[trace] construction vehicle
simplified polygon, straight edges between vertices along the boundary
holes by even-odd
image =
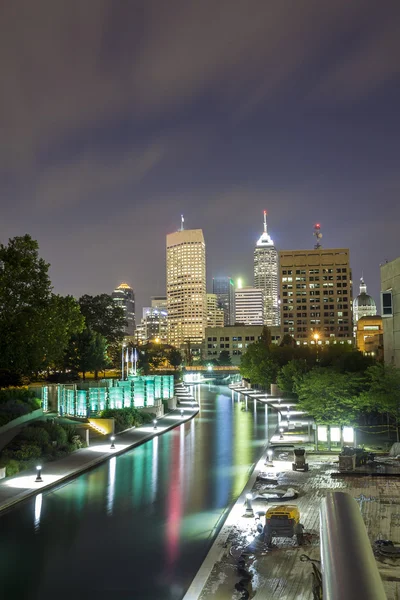
[[[309,466],[307,462],[306,463],[306,458],[305,449],[303,448],[295,448],[293,452],[294,461],[292,464],[292,469],[293,471],[302,470],[306,472],[309,470]]]
[[[264,540],[267,546],[271,546],[272,540],[274,538],[287,537],[292,538],[296,536],[297,542],[300,547],[303,543],[304,536],[303,532],[304,528],[300,521],[300,514],[297,506],[293,505],[283,505],[279,506],[274,506],[267,510],[265,517]]]

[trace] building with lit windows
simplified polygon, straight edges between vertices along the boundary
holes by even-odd
[[[143,341],[148,342],[155,342],[164,344],[168,343],[167,329],[168,323],[168,313],[166,308],[155,306],[143,307],[143,315],[141,324],[143,325]]]
[[[166,274],[168,321],[168,343],[179,348],[187,346],[194,347],[201,345],[204,338],[204,333],[207,322],[206,277],[206,265],[205,244],[202,229],[186,230],[182,229],[167,236],[166,245],[166,262],[167,270]]]
[[[253,343],[261,339],[261,337],[264,325],[252,326],[246,326],[234,325],[236,326],[214,327],[207,327],[205,333],[205,339],[203,355],[206,360],[210,360],[217,359],[222,351],[228,351],[233,365],[240,365],[241,356],[245,353],[248,346]],[[281,332],[279,326],[269,328],[271,335],[271,340],[273,344],[279,344],[281,340]]]
[[[251,287],[243,287],[235,290],[235,324],[252,325],[264,325],[264,293],[262,289],[258,289]]]
[[[264,323],[269,326],[279,325],[278,285],[278,261],[279,257],[273,241],[267,231],[266,211],[264,211],[264,230],[256,245],[254,252],[254,287],[263,290],[264,298]]]
[[[281,325],[283,334],[289,333],[299,343],[314,343],[314,336],[318,336],[318,343],[323,344],[343,342],[353,343],[352,308],[352,286],[349,249],[325,249],[318,247],[313,250],[305,250],[283,251],[279,252],[281,293]]]
[[[123,308],[126,321],[125,332],[125,336],[133,336],[135,331],[135,297],[133,289],[126,283],[122,283],[112,292],[112,297],[115,303],[119,306]]]
[[[224,325],[235,325],[235,289],[233,279],[230,277],[215,277],[213,280],[213,294],[216,294],[219,306],[223,308],[224,312]]]
[[[218,299],[216,294],[207,294],[207,327],[224,327],[224,309],[218,305]]]
[[[383,356],[383,330],[382,317],[378,315],[370,315],[368,316],[363,316],[358,319],[356,326],[356,333],[357,349],[365,355],[375,356],[381,359]]]

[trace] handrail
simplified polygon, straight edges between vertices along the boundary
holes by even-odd
[[[322,502],[320,513],[321,554],[323,586],[323,600],[353,600],[357,598],[364,600],[387,600],[382,581],[376,563],[363,519],[356,501],[349,494],[342,492],[329,492]]]

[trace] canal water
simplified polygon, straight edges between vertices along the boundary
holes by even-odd
[[[6,599],[42,600],[79,599],[114,600],[180,600],[184,595],[219,531],[229,506],[237,499],[248,479],[251,469],[277,426],[276,412],[252,400],[240,401],[243,397],[225,387],[202,385],[194,389],[200,405],[200,413],[196,418],[78,477],[67,484],[25,502],[0,516],[0,597]]]

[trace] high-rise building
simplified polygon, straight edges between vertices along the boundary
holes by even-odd
[[[207,320],[206,285],[206,267],[205,244],[202,229],[186,230],[182,229],[167,236],[166,245],[166,254],[167,270],[166,274],[168,318],[168,343],[177,347],[201,345]]]
[[[289,334],[300,343],[315,343],[315,339],[320,344],[342,342],[347,341],[352,344],[352,286],[349,253],[349,249],[322,249],[318,243],[314,250],[305,250],[283,251],[279,252],[281,292],[282,297],[281,308],[281,324],[283,334]]]
[[[235,324],[235,289],[233,279],[229,277],[215,277],[213,280],[213,294],[216,294],[219,306],[223,308],[224,312],[224,325],[226,326]]]
[[[243,287],[235,291],[235,318],[236,324],[251,325],[262,325],[265,323],[264,314],[264,293],[262,289],[258,289],[251,287]]]
[[[207,294],[207,327],[224,327],[224,309],[218,305],[218,299],[216,294]]]
[[[278,285],[278,254],[273,241],[267,231],[266,211],[264,211],[264,230],[256,245],[254,252],[254,287],[263,290],[264,294],[264,323],[269,326],[279,325]]]
[[[354,299],[353,304],[353,316],[354,326],[356,329],[356,324],[359,319],[363,317],[370,316],[375,316],[377,313],[376,305],[374,300],[371,296],[367,294],[367,287],[362,276],[360,280],[360,292],[358,296]]]
[[[126,320],[125,333],[126,336],[130,336],[134,335],[135,329],[135,297],[133,289],[126,283],[122,283],[112,292],[112,297],[115,303],[119,306],[123,308]]]
[[[168,313],[166,308],[155,306],[143,307],[143,315],[141,323],[144,327],[142,337],[145,342],[153,342],[167,344],[168,342],[167,333]]]

